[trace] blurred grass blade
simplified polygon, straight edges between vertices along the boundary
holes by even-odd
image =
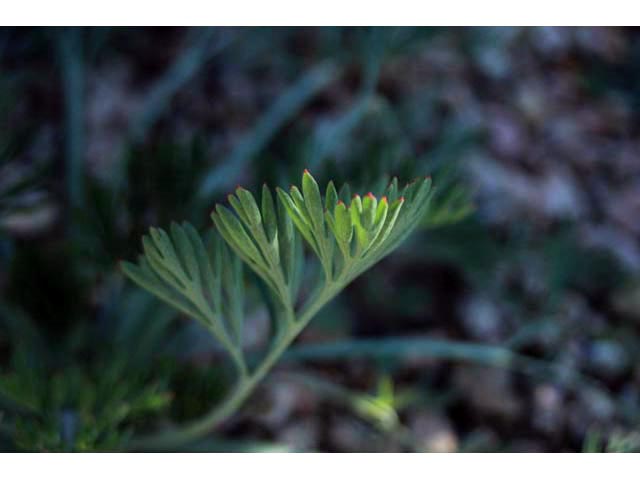
[[[467,361],[501,368],[505,368],[541,378],[554,378],[569,386],[587,386],[599,389],[604,388],[594,380],[574,370],[548,362],[518,354],[506,348],[475,343],[438,339],[407,337],[395,337],[397,338],[352,340],[312,345],[294,346],[285,353],[283,359],[291,361],[316,360],[341,360],[353,358],[424,358],[448,360]]]
[[[199,198],[209,198],[217,191],[225,186],[233,184],[237,179],[241,171],[252,157],[262,150],[280,128],[300,111],[307,103],[314,96],[336,77],[338,68],[332,63],[322,63],[307,71],[300,79],[284,92],[258,121],[254,128],[243,137],[227,158],[223,160],[222,164],[212,169],[210,173],[206,175],[199,189]]]
[[[67,171],[67,188],[68,200],[73,210],[83,205],[84,193],[84,174],[83,170],[85,137],[84,100],[84,70],[82,28],[73,28],[56,29],[56,40],[62,73],[65,107],[65,148]]]
[[[201,70],[205,63],[231,43],[234,39],[224,31],[221,35],[215,28],[200,28],[195,30],[195,34],[191,35],[183,51],[157,82],[151,86],[139,113],[135,116],[130,125],[129,137],[135,142],[140,141],[157,121],[169,104],[170,100]]]
[[[435,339],[408,337],[398,337],[376,340],[362,339],[311,345],[295,346],[285,353],[285,358],[289,360],[304,360],[343,359],[369,357],[418,357],[457,360],[469,360],[501,367],[508,367],[513,364],[515,354],[509,350],[504,348],[472,343]]]

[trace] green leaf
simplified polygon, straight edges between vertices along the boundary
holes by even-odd
[[[176,272],[173,265],[171,265],[170,261],[165,259],[160,252],[153,241],[149,236],[144,236],[142,240],[145,256],[149,264],[153,269],[157,276],[161,278],[176,289],[181,291],[185,289],[189,279],[184,278],[180,271]]]
[[[199,271],[199,267],[195,258],[195,254],[193,247],[186,234],[183,228],[179,227],[177,223],[172,222],[171,227],[171,235],[173,242],[177,248],[178,255],[181,264],[187,273],[190,281],[198,284],[199,285],[201,281]]]
[[[238,219],[225,207],[218,204],[216,208],[217,215],[212,212],[211,216],[220,233],[230,246],[242,256],[247,259],[249,264],[253,267],[265,267],[264,259]]]
[[[341,186],[339,195],[332,181],[326,186],[324,199],[316,180],[306,170],[302,176],[302,191],[293,185],[288,193],[277,187],[277,206],[268,187],[263,185],[260,207],[249,191],[240,187],[228,199],[235,213],[225,206],[217,205],[211,217],[219,235],[211,235],[205,243],[191,225],[172,223],[170,236],[161,229],[150,228],[150,235],[142,237],[144,254],[136,265],[124,262],[121,269],[131,279],[180,311],[203,323],[220,342],[236,365],[238,373],[238,384],[219,408],[207,414],[198,428],[179,432],[178,438],[187,439],[208,431],[236,409],[315,314],[354,279],[396,248],[426,216],[432,195],[431,179],[419,177],[399,191],[397,179],[393,179],[380,199],[369,192],[364,198],[357,194],[350,198],[351,190],[347,185]],[[250,371],[245,363],[242,342],[247,295],[242,263],[246,263],[268,287],[259,286],[272,317],[273,335],[264,358]],[[315,289],[300,307],[297,296],[304,263],[301,238],[305,240],[322,267],[323,275],[316,279]]]
[[[310,218],[317,236],[321,239],[324,237],[325,231],[323,204],[319,188],[315,180],[309,172],[308,170],[305,170],[302,179],[302,189],[304,197],[304,203],[307,209]]]
[[[378,237],[372,245],[372,249],[382,246],[389,237],[395,225],[401,210],[405,202],[404,197],[400,197],[389,207],[388,212]]]
[[[287,213],[287,209],[280,196],[277,204],[278,212],[278,219],[277,217],[279,249],[280,257],[285,278],[285,280],[291,289],[294,282],[294,274],[296,267],[296,240],[294,227],[291,218]]]
[[[236,194],[240,201],[244,209],[245,213],[247,217],[247,223],[256,226],[261,225],[262,219],[260,211],[258,207],[252,194],[247,190],[239,186],[236,190]]]
[[[295,186],[291,186],[290,191],[290,198],[292,199],[297,211],[304,222],[311,228],[313,227],[313,223],[307,207],[303,196],[299,189]]]
[[[161,229],[152,228],[150,230],[151,242],[146,242],[145,246],[151,253],[150,259],[154,259],[166,269],[174,275],[180,281],[185,284],[189,281],[188,277],[182,268],[176,254],[169,237],[165,231]]]
[[[362,206],[362,202],[360,196],[356,194],[353,199],[349,208],[349,212],[351,217],[351,222],[353,225],[357,242],[358,250],[360,251],[365,249],[369,243],[369,236],[367,231],[361,221],[361,215],[363,211]]]
[[[327,186],[326,194],[325,199],[325,210],[329,212],[334,210],[339,200],[338,194],[335,187],[333,181],[330,181]]]
[[[380,201],[377,206],[373,223],[371,239],[371,245],[375,242],[382,231],[384,227],[389,208],[387,198],[385,195]]]
[[[341,200],[335,206],[333,217],[327,210],[326,217],[329,227],[335,238],[338,246],[342,253],[345,260],[349,259],[351,255],[351,249],[350,245],[353,235],[353,227],[349,213],[345,205]]]
[[[341,200],[336,206],[334,211],[336,228],[336,235],[339,241],[343,243],[349,243],[353,236],[353,226],[349,212],[345,204]]]
[[[213,247],[208,254],[200,235],[193,226],[185,222],[183,227],[193,247],[196,261],[200,271],[201,280],[204,292],[207,297],[208,301],[212,306],[217,315],[221,315],[222,300],[221,287],[221,277],[218,271],[214,272],[213,260],[214,252]],[[220,245],[221,239],[216,237]]]
[[[244,207],[238,198],[232,194],[227,195],[227,199],[242,222],[248,225],[252,222],[251,221]]]
[[[298,207],[290,195],[278,187],[277,192],[279,199],[299,231],[314,251],[318,254],[319,250],[311,231],[311,227],[304,213],[300,211]]]
[[[252,194],[248,191],[238,186],[236,190],[244,215],[244,224],[248,232],[262,255],[264,262],[263,266],[266,272],[273,272],[273,270],[278,268],[279,260],[279,253],[275,242],[268,240],[266,232],[262,224],[262,215]]]
[[[363,198],[363,203],[362,224],[366,230],[370,230],[373,226],[377,208],[377,200],[375,196],[370,192]]]
[[[242,274],[240,260],[234,256],[234,261],[228,257],[216,259],[217,265],[212,268],[211,261],[197,232],[189,225],[181,226],[174,222],[171,226],[171,237],[161,229],[150,228],[150,236],[142,237],[145,255],[139,258],[138,266],[127,262],[122,263],[122,271],[131,279],[177,309],[204,324],[220,342],[234,360],[240,371],[244,371],[244,361],[238,349],[240,338],[244,296],[242,292]],[[225,284],[226,295],[222,296],[221,279]],[[220,312],[225,313],[229,321],[226,325]],[[223,278],[215,276],[223,271]],[[229,335],[232,331],[234,339]]]
[[[276,240],[276,236],[278,229],[277,217],[272,195],[267,185],[264,183],[262,190],[262,212],[265,231],[269,242]]]
[[[147,261],[143,256],[139,260],[140,266],[129,262],[120,262],[121,271],[137,284],[163,300],[182,312],[194,318],[200,320],[198,313],[177,291],[162,283],[161,279],[153,272]]]

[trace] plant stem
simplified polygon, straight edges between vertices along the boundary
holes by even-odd
[[[242,404],[271,369],[283,353],[319,310],[329,301],[338,294],[345,284],[339,280],[325,284],[319,292],[305,307],[298,318],[273,346],[256,369],[245,377],[241,377],[237,385],[231,392],[228,397],[199,419],[181,428],[170,430],[162,434],[134,439],[128,447],[133,450],[149,450],[156,451],[169,450],[194,441],[208,433],[219,425],[240,408]]]

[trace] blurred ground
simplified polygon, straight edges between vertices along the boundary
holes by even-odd
[[[265,181],[282,186],[297,180],[304,167],[319,177],[367,186],[388,172],[406,177],[431,173],[444,193],[462,185],[461,206],[471,197],[475,210],[457,222],[427,227],[323,310],[283,362],[234,419],[213,437],[189,449],[212,450],[429,451],[630,451],[640,449],[640,32],[633,29],[586,28],[352,29],[99,29],[0,29],[0,447],[12,450],[110,450],[122,448],[130,433],[199,416],[222,393],[227,380],[215,347],[196,327],[125,282],[115,267],[118,259],[135,257],[141,234],[151,225],[165,226],[172,220],[187,220],[202,228],[208,225],[207,211],[238,183],[256,188]],[[265,339],[264,314],[256,311],[248,347],[257,349]]]

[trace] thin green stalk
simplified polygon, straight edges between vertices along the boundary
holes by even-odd
[[[316,313],[342,289],[344,285],[334,282],[326,284],[304,309],[299,318],[292,323],[290,329],[286,331],[274,345],[256,369],[252,372],[241,377],[236,386],[225,400],[213,407],[209,412],[199,419],[181,428],[172,430],[158,435],[134,439],[130,445],[131,450],[168,450],[194,441],[210,432],[223,422],[240,408],[242,404],[271,369],[287,348],[310,321]]]

